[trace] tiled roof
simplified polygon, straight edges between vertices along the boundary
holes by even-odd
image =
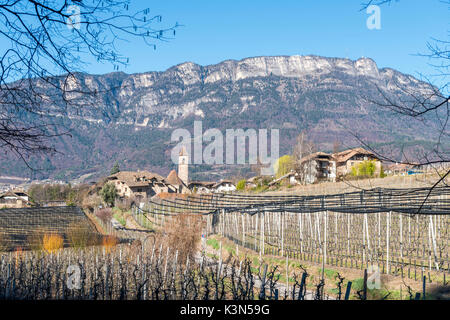
[[[321,157],[325,157],[330,159],[330,160],[332,159],[332,155],[327,153],[321,152],[315,152],[300,159],[300,163],[302,163],[309,160]]]
[[[158,174],[147,171],[137,171],[139,172],[131,171],[122,171],[108,177],[108,180],[119,180],[125,183],[130,186],[141,186],[148,185],[148,183],[154,181],[163,182],[164,178]],[[142,184],[139,182],[144,182],[147,181],[146,183]]]
[[[3,197],[7,196],[12,197],[22,197],[24,196],[28,197],[28,194],[24,193],[26,192],[18,191],[8,191],[2,194],[0,194],[0,197]]]
[[[347,150],[333,154],[334,159],[338,162],[345,162],[355,155],[360,154],[365,155],[369,155],[373,157],[378,158],[374,153],[367,150],[363,148],[359,147],[360,148],[356,148]]]
[[[161,192],[156,195],[155,194],[155,198],[172,200],[179,199],[187,200],[188,199],[190,195],[186,194],[175,193]]]
[[[168,183],[174,185],[184,185],[183,181],[179,178],[175,170],[172,170],[169,174],[165,180]]]

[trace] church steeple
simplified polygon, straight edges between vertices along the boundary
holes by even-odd
[[[179,153],[178,170],[178,177],[184,182],[187,187],[188,185],[188,169],[189,157],[185,147],[183,146]]]

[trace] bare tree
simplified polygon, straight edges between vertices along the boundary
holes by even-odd
[[[341,145],[341,141],[337,140],[336,139],[333,143],[333,154],[338,153],[340,151]]]
[[[312,153],[316,150],[316,146],[315,145],[308,137],[306,132],[302,131],[296,138],[296,142],[293,148],[292,154],[295,160],[299,160],[306,156],[311,154]]]
[[[77,77],[77,73],[84,70],[89,61],[95,60],[99,63],[111,63],[115,71],[129,63],[129,57],[122,55],[117,48],[120,42],[139,37],[148,45],[156,49],[156,42],[172,39],[179,24],[164,28],[152,27],[162,22],[162,16],[151,14],[149,8],[132,13],[129,12],[130,1],[112,0],[74,1],[50,0],[0,0],[0,41],[2,45],[0,53],[0,146],[5,154],[11,153],[19,157],[31,168],[27,160],[31,154],[53,153],[57,151],[51,143],[52,137],[71,134],[65,129],[54,125],[54,117],[85,112],[95,108],[98,95],[104,89],[82,86]]]
[[[379,94],[379,99],[366,99],[371,103],[376,106],[384,108],[391,111],[400,117],[405,117],[410,120],[409,125],[416,121],[424,123],[429,123],[434,122],[437,126],[436,138],[431,150],[418,150],[414,156],[408,155],[402,150],[400,155],[400,159],[396,158],[391,154],[382,150],[377,150],[368,143],[364,141],[357,134],[353,135],[368,149],[375,153],[381,160],[386,161],[418,166],[425,166],[433,168],[439,176],[438,180],[433,184],[428,195],[424,200],[425,203],[433,188],[441,184],[447,185],[446,179],[450,174],[450,152],[449,148],[450,136],[448,125],[450,114],[450,96],[448,78],[450,74],[450,41],[432,38],[427,44],[428,53],[418,55],[428,58],[433,61],[432,65],[438,71],[434,81],[425,77],[428,88],[421,87],[411,90],[406,88],[399,83],[395,84],[397,91],[401,93],[401,98],[393,94],[389,94],[381,88],[377,87]],[[391,0],[371,0],[362,4],[362,10],[367,9],[371,5],[388,5],[394,2]],[[450,6],[450,0],[442,0],[441,3]],[[441,87],[434,84],[438,82],[442,83]],[[446,33],[450,35],[450,30]]]
[[[421,86],[412,90],[405,87],[398,83],[394,83],[394,85],[400,95],[392,93],[390,94],[377,85],[377,89],[380,97],[375,99],[365,98],[371,103],[377,106],[391,111],[396,115],[406,117],[413,121],[418,121],[426,123],[434,120],[437,125],[437,133],[435,143],[431,151],[420,154],[413,160],[402,151],[400,155],[402,159],[395,159],[390,155],[376,151],[371,148],[382,160],[418,165],[429,165],[450,163],[450,152],[447,145],[444,142],[448,143],[450,136],[448,125],[450,114],[450,100],[449,85],[447,78],[450,74],[450,41],[446,40],[433,39],[427,43],[429,53],[420,55],[431,59],[436,62],[433,65],[438,72],[437,76],[439,81],[443,83],[440,87],[435,85],[430,79],[426,78],[427,87]],[[362,11],[371,5],[382,5],[391,4],[393,0],[371,0],[362,4]],[[439,1],[450,6],[450,0]],[[370,146],[366,144],[366,147],[370,148]]]
[[[318,163],[316,161],[306,158],[310,155],[316,151],[316,147],[314,143],[308,138],[306,133],[303,131],[296,137],[296,143],[293,148],[294,168],[297,174],[300,181],[305,184],[309,182],[311,177],[317,174],[318,167]]]

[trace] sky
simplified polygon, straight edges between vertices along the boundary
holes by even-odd
[[[175,65],[188,61],[194,62],[202,65],[215,64],[228,59],[239,59],[255,56],[286,55],[315,55],[356,59],[364,56],[374,59],[379,67],[390,67],[415,76],[422,74],[429,76],[436,73],[430,65],[430,59],[416,55],[428,52],[425,44],[433,38],[448,39],[450,8],[438,0],[405,0],[395,1],[391,4],[380,6],[380,15],[381,29],[368,29],[366,21],[372,15],[360,10],[363,0],[322,0],[234,1],[172,0],[156,1],[131,0],[130,11],[149,7],[151,13],[163,15],[161,27],[173,26],[176,22],[184,26],[177,29],[177,33],[174,39],[164,43],[157,43],[156,51],[136,38],[118,47],[122,54],[130,57],[129,65],[120,69],[128,73],[152,71],[162,71]],[[113,71],[112,65],[92,63],[89,67],[89,72],[99,74]]]
[[[366,22],[373,14],[361,9],[363,0],[226,0],[165,0],[161,1],[141,0],[130,0],[129,13],[149,8],[151,15],[162,15],[163,19],[160,24],[154,24],[155,28],[171,27],[177,23],[183,25],[177,29],[176,37],[168,42],[157,42],[156,50],[145,44],[143,40],[138,38],[117,42],[118,52],[129,58],[129,66],[120,66],[119,70],[128,73],[155,71],[163,71],[175,65],[188,61],[203,65],[215,64],[228,59],[240,60],[246,57],[280,55],[315,55],[356,59],[363,57],[372,58],[380,68],[390,67],[415,76],[423,75],[430,76],[436,73],[429,59],[417,55],[427,52],[427,42],[433,38],[448,40],[450,27],[450,7],[439,0],[393,0],[392,4],[380,6],[380,29],[369,29]],[[94,74],[102,74],[114,71],[114,66],[108,63],[104,64],[97,63],[94,59],[88,59],[82,71]],[[11,45],[0,38],[0,53]]]

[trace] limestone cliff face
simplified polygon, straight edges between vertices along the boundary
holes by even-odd
[[[280,107],[284,100],[289,102],[288,108],[307,108],[312,103],[307,96],[311,94],[323,94],[322,102],[334,100],[337,109],[344,108],[349,101],[336,99],[340,94],[349,94],[355,96],[374,95],[376,87],[395,93],[399,90],[399,85],[405,88],[412,88],[425,93],[430,90],[429,86],[411,76],[403,74],[392,69],[379,69],[373,59],[363,58],[354,61],[347,59],[312,56],[274,56],[272,57],[253,57],[238,61],[228,60],[215,65],[203,66],[188,62],[173,67],[163,72],[149,72],[138,74],[113,73],[101,76],[79,75],[79,85],[87,88],[105,91],[98,104],[101,112],[88,112],[84,115],[86,120],[157,128],[173,126],[177,122],[191,116],[204,118],[208,114],[214,115],[218,105],[222,106],[220,113],[228,115],[239,115],[255,108],[262,110],[268,102],[264,97],[269,90],[276,94],[269,98],[280,99]],[[357,112],[365,107],[359,98],[352,106],[352,112]]]

